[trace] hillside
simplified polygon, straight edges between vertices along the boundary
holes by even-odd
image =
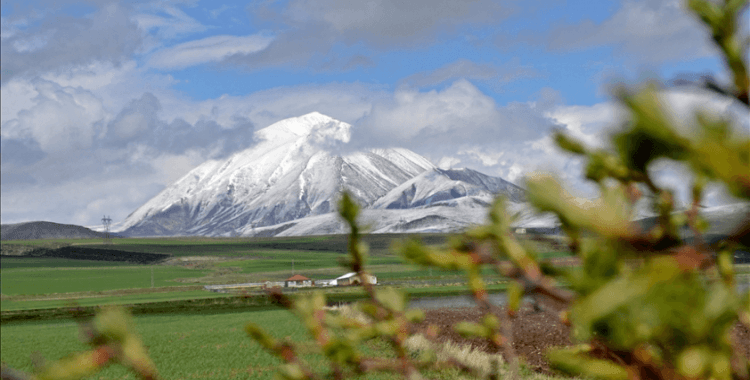
[[[4,224],[0,225],[0,240],[20,240],[43,239],[91,238],[104,238],[104,233],[94,231],[88,228],[82,226],[66,224],[62,224],[44,221],[35,221],[13,224]]]

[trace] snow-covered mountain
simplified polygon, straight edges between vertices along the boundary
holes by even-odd
[[[336,153],[337,146],[350,140],[350,125],[318,113],[313,113],[284,120],[256,132],[257,144],[224,160],[211,160],[200,165],[140,207],[124,220],[113,225],[112,230],[126,236],[164,236],[187,235],[222,236],[287,236],[343,233],[348,232],[334,210],[341,191],[347,188],[364,208],[360,221],[375,233],[422,232],[455,232],[487,221],[487,207],[498,193],[510,200],[507,206],[510,213],[515,215],[514,227],[553,229],[561,223],[551,213],[539,214],[525,200],[524,190],[507,181],[468,169],[441,170],[424,157],[405,149],[378,149],[341,155]],[[711,234],[725,234],[750,214],[750,205],[740,204],[701,210],[701,214],[712,223]],[[647,227],[656,221],[645,197],[636,207],[632,219]]]
[[[525,195],[522,189],[500,178],[488,176],[470,169],[456,169],[446,170],[434,168],[420,174],[396,187],[387,194],[376,201],[372,207],[377,209],[381,208],[388,209],[402,209],[433,205],[450,204],[457,205],[456,200],[465,197],[471,198],[472,202],[482,207],[488,206],[497,194],[503,193],[513,202],[525,202]]]
[[[434,221],[435,229],[462,226],[468,223],[481,223],[483,219],[468,221],[465,217],[455,218],[455,208],[484,208],[496,193],[503,193],[516,202],[524,199],[523,190],[508,182],[467,169],[441,170],[424,157],[405,149],[377,149],[343,155],[335,154],[337,145],[348,143],[351,125],[318,113],[311,113],[303,116],[283,120],[256,132],[257,144],[222,161],[213,160],[203,163],[140,207],[119,224],[117,230],[129,236],[158,236],[191,235],[221,236],[238,234],[249,235],[289,228],[287,223],[304,218],[331,214],[325,218],[335,218],[333,212],[340,192],[347,188],[365,209],[401,210],[430,207],[444,210],[447,215],[438,217],[422,211],[423,221],[412,224],[427,228],[426,220]],[[380,212],[395,221],[382,225],[397,229],[411,221],[403,221],[408,213]]]

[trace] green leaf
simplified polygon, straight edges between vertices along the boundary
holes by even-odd
[[[565,349],[553,350],[546,355],[552,366],[565,372],[574,375],[578,375],[589,376],[594,378],[612,380],[624,380],[628,379],[628,374],[626,369],[613,362],[589,357],[584,353],[591,348],[587,345],[582,345]]]

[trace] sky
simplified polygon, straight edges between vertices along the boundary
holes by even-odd
[[[529,172],[553,171],[581,196],[596,196],[592,186],[581,179],[582,161],[559,151],[550,141],[550,132],[559,128],[595,147],[606,147],[606,137],[628,116],[609,94],[613,84],[635,85],[649,79],[668,81],[707,73],[726,81],[726,70],[706,30],[677,0],[578,1],[442,0],[261,0],[238,2],[191,1],[1,1],[0,103],[1,143],[1,223],[41,220],[84,225],[97,225],[105,214],[116,223],[196,166],[209,159],[221,159],[255,144],[254,132],[277,121],[315,111],[352,124],[352,148],[403,147],[415,151],[442,167],[467,167],[520,184]],[[747,110],[726,99],[684,87],[664,87],[661,98],[677,119],[689,126],[692,108],[700,106],[735,120],[740,131],[750,131]],[[672,162],[659,162],[652,170],[659,183],[685,193],[686,170]],[[720,186],[713,186],[706,201],[708,205],[732,202]],[[747,21],[740,27],[747,36]]]

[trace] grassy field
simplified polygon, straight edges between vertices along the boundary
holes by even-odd
[[[95,291],[136,288],[151,288],[152,274],[153,269],[154,287],[180,285],[172,280],[187,277],[200,277],[206,275],[209,271],[169,266],[115,266],[113,267],[67,267],[63,268],[55,267],[45,267],[2,269],[2,294],[7,295],[32,294],[42,294]]]
[[[303,344],[306,353],[301,356],[315,369],[326,368],[321,356],[315,351],[308,334],[298,319],[291,313],[285,310],[203,315],[135,316],[135,325],[156,365],[162,379],[272,379],[281,361],[270,355],[244,333],[243,328],[247,322],[253,322],[266,328],[276,338],[287,338],[293,342]],[[0,345],[0,359],[8,365],[19,370],[32,371],[32,356],[53,360],[86,348],[78,339],[77,325],[71,322],[31,322],[1,326]],[[98,379],[131,379],[136,378],[121,366],[112,366],[92,377]],[[389,353],[386,343],[374,341],[361,347],[366,355]],[[455,368],[427,373],[430,378],[443,379],[461,379],[461,375]],[[370,374],[350,378],[395,380],[402,377],[387,373],[374,375]],[[542,375],[526,373],[523,379],[545,380],[553,378]]]
[[[9,299],[3,300],[0,304],[0,311],[26,310],[35,309],[60,308],[69,306],[73,304],[80,306],[87,306],[110,305],[114,304],[125,305],[168,301],[224,297],[230,297],[230,294],[212,293],[201,290],[184,291],[160,292],[133,294],[104,296],[90,296],[82,295],[75,297],[58,298],[52,297],[41,299]]]
[[[315,279],[331,279],[348,272],[338,264],[346,258],[347,236],[340,235],[290,238],[172,238],[115,239],[113,244],[102,244],[101,239],[70,239],[15,241],[4,241],[3,246],[55,249],[66,246],[133,252],[169,254],[172,258],[158,265],[139,265],[125,262],[80,260],[57,257],[26,257],[4,256],[0,259],[2,302],[1,311],[63,307],[74,301],[84,306],[115,303],[130,304],[196,298],[217,297],[216,293],[203,292],[199,287],[208,284],[224,284],[283,280],[296,273]],[[407,287],[423,287],[425,282],[437,281],[442,285],[454,285],[465,280],[463,274],[455,271],[430,270],[406,263],[389,251],[394,242],[403,239],[404,235],[366,235],[365,239],[370,246],[369,268],[381,281]],[[430,234],[417,237],[429,244],[444,244],[449,235]],[[493,280],[500,279],[488,269],[485,274]],[[171,287],[183,287],[191,289],[189,293]],[[152,290],[151,276],[152,268],[154,281]]]
[[[264,351],[243,332],[243,325],[249,321],[274,326],[275,333],[282,337],[288,336],[297,342],[307,338],[300,323],[291,313],[284,311],[249,312],[248,313],[188,316],[154,316],[136,317],[136,326],[157,365],[162,379],[186,379],[193,378],[216,379],[271,379],[275,368],[280,362]],[[3,362],[19,370],[32,371],[31,354],[37,352],[47,359],[57,359],[71,352],[86,348],[78,340],[77,326],[70,322],[33,322],[18,325],[2,326],[0,353]],[[135,378],[121,367],[116,366],[107,369],[95,377],[108,379]]]
[[[133,266],[133,264],[125,262],[99,261],[89,260],[80,260],[60,258],[34,257],[25,257],[21,258],[11,257],[2,257],[0,260],[0,268],[5,269],[36,268],[70,268],[93,267]]]

